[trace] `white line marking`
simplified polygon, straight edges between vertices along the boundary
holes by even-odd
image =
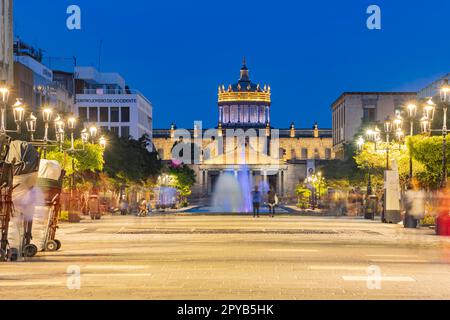
[[[401,277],[403,276],[391,277],[383,276],[376,279],[382,282],[416,282],[416,280],[410,277]],[[342,276],[343,280],[348,281],[363,281],[365,282],[373,280],[373,277],[363,276]]]
[[[149,277],[153,275],[150,273],[108,273],[110,274],[104,273],[106,274],[83,274],[80,276],[85,277]]]
[[[426,263],[430,261],[426,260],[417,260],[399,259],[373,259],[370,261],[378,263]]]
[[[130,266],[122,265],[89,265],[84,267],[83,268],[83,269],[88,270],[139,270],[148,269],[148,266],[136,265],[128,265]]]
[[[271,249],[268,251],[277,252],[306,252],[304,253],[313,252],[319,252],[319,250],[309,249]]]
[[[0,287],[10,287],[29,286],[61,286],[62,284],[62,282],[32,282],[22,281],[6,282],[2,281],[1,283],[0,281]]]
[[[313,270],[322,270],[324,271],[328,270],[333,271],[331,270],[350,271],[366,271],[368,268],[368,266],[309,266],[308,269]]]
[[[365,255],[368,257],[383,257],[390,258],[388,257],[397,258],[416,258],[419,256],[417,255],[402,255],[384,254],[374,254],[370,255]]]

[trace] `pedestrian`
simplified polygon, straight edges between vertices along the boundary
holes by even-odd
[[[142,217],[148,216],[147,215],[147,202],[145,198],[142,198],[142,199],[139,205],[139,216]]]
[[[119,208],[122,216],[125,216],[127,212],[127,206],[125,197],[122,197],[119,204]]]
[[[262,197],[261,193],[258,188],[257,185],[252,193],[252,197],[253,207],[254,218],[257,217],[259,218],[261,216],[259,215],[261,200],[262,202]]]
[[[419,185],[416,179],[414,179],[407,185],[407,190],[404,195],[404,203],[403,205],[405,214],[404,219],[404,224],[405,228],[417,228],[419,222],[425,215],[425,199],[426,195],[424,191],[420,190]]]
[[[272,187],[271,187],[268,193],[268,200],[269,212],[271,215],[273,219],[275,215],[275,209],[278,204],[278,197],[276,193],[273,189]]]

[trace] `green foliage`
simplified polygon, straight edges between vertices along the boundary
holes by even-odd
[[[61,221],[65,222],[69,221],[69,212],[67,211],[61,211],[59,215],[59,221]]]
[[[47,151],[47,160],[55,160],[59,162],[66,172],[66,175],[69,176],[73,174],[72,165],[72,160],[74,160],[75,168],[75,172],[98,172],[103,170],[104,163],[103,154],[103,149],[99,145],[95,144],[86,144],[83,148],[83,144],[81,140],[75,140],[75,147],[78,151],[71,154],[66,152],[62,152],[59,148],[54,148],[51,150]],[[70,149],[70,141],[66,141],[64,144],[64,149]]]
[[[317,170],[322,172],[327,181],[328,186],[332,188],[342,190],[342,186],[346,189],[351,185],[362,185],[365,180],[365,175],[364,171],[359,170],[358,166],[354,158],[354,156],[356,153],[355,147],[351,144],[347,144],[344,148],[345,148],[345,155],[344,159],[337,159],[329,161],[323,162],[319,162],[317,166]]]
[[[189,167],[185,165],[181,165],[176,167],[172,166],[168,168],[168,174],[173,177],[173,187],[179,190],[181,196],[185,198],[191,194],[191,188],[196,181],[196,176],[194,171]]]
[[[143,136],[141,139],[137,140],[125,137],[120,138],[113,134],[108,136],[108,146],[104,154],[105,160],[105,172],[111,177],[113,177],[119,180],[123,183],[132,183],[145,184],[149,178],[157,176],[160,172],[162,167],[161,162],[158,158],[157,153],[148,151],[149,140],[147,136]]]
[[[387,143],[377,143],[376,149],[374,143],[368,142],[362,146],[362,150],[354,157],[359,168],[368,172],[372,175],[375,182],[379,181],[381,183],[383,179],[384,170],[386,170],[387,162]],[[409,179],[410,167],[410,152],[409,148],[402,144],[394,143],[389,143],[389,164],[391,167],[393,159],[397,164],[401,183],[406,184]],[[413,158],[413,172],[416,177],[420,177],[424,175],[425,169],[422,163]]]
[[[418,135],[408,139],[408,145],[411,150],[412,156],[418,162],[426,169],[418,175],[418,177],[422,183],[430,187],[435,188],[439,187],[439,183],[442,175],[443,141],[443,137],[431,137],[423,135]],[[450,159],[450,137],[448,137],[447,142],[449,146],[447,149],[447,158]]]
[[[305,184],[301,184],[297,185],[295,192],[298,198],[297,204],[297,208],[298,207],[302,209],[307,209],[310,205],[310,201],[312,194],[311,190],[310,190],[303,185]]]

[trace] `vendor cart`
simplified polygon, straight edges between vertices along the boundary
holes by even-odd
[[[65,176],[65,172],[61,167],[57,161],[41,160],[40,163],[37,185],[42,193],[44,198],[44,205],[39,208],[40,214],[35,216],[35,222],[38,226],[33,233],[33,238],[37,240],[35,243],[41,251],[58,251],[61,247],[61,242],[56,239],[56,233],[58,226],[59,218],[61,211],[61,197],[63,182]]]
[[[16,261],[18,258],[18,249],[10,246],[9,239],[9,229],[13,208],[12,200],[13,186],[13,165],[5,162],[6,156],[9,149],[10,139],[5,136],[0,136],[0,209],[0,226],[1,230],[0,249],[0,261],[5,261],[9,260]]]
[[[33,220],[35,213],[35,208],[43,203],[42,195],[39,190],[35,187],[37,183],[39,164],[39,154],[34,146],[26,142],[20,141],[11,141],[5,164],[12,164],[13,173],[12,212],[10,226],[9,243],[19,249],[19,253],[26,257],[32,257],[37,254],[38,249],[35,245],[31,243],[32,235]]]

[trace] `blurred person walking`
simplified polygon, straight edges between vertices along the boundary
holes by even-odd
[[[279,202],[278,197],[276,193],[273,189],[273,187],[271,187],[267,195],[268,195],[268,201],[269,213],[270,213],[272,218],[276,217],[275,216],[275,209]]]
[[[262,200],[262,195],[257,186],[256,186],[254,190],[255,191],[252,191],[253,212],[253,217],[260,217],[260,207]]]
[[[418,227],[419,222],[425,215],[425,199],[426,195],[424,191],[420,189],[417,180],[413,179],[409,184],[406,191],[404,195],[404,209],[405,213],[404,220],[404,227],[413,229]]]

